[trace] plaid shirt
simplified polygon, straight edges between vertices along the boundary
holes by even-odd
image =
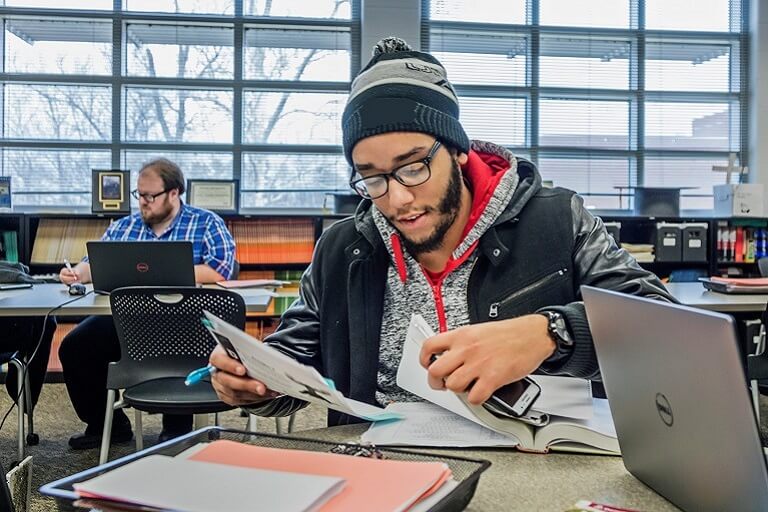
[[[101,240],[114,241],[131,241],[135,240],[144,241],[165,241],[188,240],[193,242],[193,252],[194,264],[207,264],[226,279],[230,279],[234,268],[235,243],[223,220],[217,215],[209,211],[191,206],[182,203],[180,211],[166,230],[159,236],[143,221],[140,212],[122,218],[112,223],[103,235]]]

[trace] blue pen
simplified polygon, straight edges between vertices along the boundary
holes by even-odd
[[[202,381],[203,379],[216,372],[217,368],[209,364],[208,366],[201,368],[195,370],[188,374],[185,381],[185,386],[190,386],[198,383]]]

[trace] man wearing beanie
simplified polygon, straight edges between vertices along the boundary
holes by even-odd
[[[578,286],[583,284],[674,301],[656,276],[642,269],[628,253],[617,247],[601,222],[585,209],[581,198],[570,190],[542,188],[540,175],[532,163],[514,156],[508,149],[488,142],[470,141],[459,121],[459,101],[442,65],[431,55],[413,50],[401,39],[388,38],[378,42],[372,59],[354,80],[342,120],[344,153],[353,170],[349,184],[364,198],[353,217],[336,223],[319,239],[312,262],[301,280],[300,296],[283,316],[278,330],[264,341],[335,381],[337,388],[350,398],[377,405],[419,399],[396,386],[395,378],[411,314],[420,314],[438,334],[424,343],[420,358],[433,387],[468,393],[468,401],[480,405],[498,388],[534,372],[599,379],[599,367]],[[260,382],[245,377],[244,367],[217,348],[210,362],[219,369],[212,382],[224,402],[246,406],[257,415],[287,416],[306,404],[290,397],[277,397]],[[330,410],[329,425],[357,420]]]

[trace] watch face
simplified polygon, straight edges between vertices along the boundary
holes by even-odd
[[[558,315],[555,321],[555,326],[556,332],[558,336],[565,344],[569,345],[573,343],[573,341],[567,328],[565,320],[561,315]]]

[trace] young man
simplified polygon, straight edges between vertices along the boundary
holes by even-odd
[[[137,187],[133,194],[139,201],[140,211],[112,223],[101,240],[154,240],[158,241],[189,240],[193,242],[195,280],[199,283],[210,283],[231,278],[234,267],[235,243],[223,220],[212,212],[184,204],[180,196],[185,192],[185,181],[181,168],[163,157],[146,163],[139,172]],[[106,386],[108,363],[120,359],[119,341],[111,316],[93,316],[86,319],[64,338],[59,351],[67,390],[78,417],[87,424],[85,431],[70,438],[69,445],[74,449],[94,448],[100,446],[107,393]],[[160,442],[190,431],[192,427],[192,417],[188,415],[163,415],[163,429],[159,437]],[[64,268],[60,271],[61,281],[66,284],[91,282],[90,263],[85,259],[71,270]],[[116,410],[113,421],[112,442],[126,442],[132,439],[132,431],[128,418],[122,410]]]
[[[374,405],[416,399],[394,382],[410,316],[418,312],[439,334],[424,343],[420,363],[429,369],[430,385],[458,392],[469,390],[468,400],[479,405],[498,388],[536,371],[599,380],[599,367],[578,286],[586,284],[673,301],[656,276],[642,269],[628,253],[616,246],[601,222],[585,209],[581,198],[570,190],[541,188],[541,177],[532,163],[517,158],[503,146],[468,139],[459,121],[459,102],[441,64],[431,55],[410,50],[402,40],[390,37],[378,43],[373,58],[353,82],[342,120],[344,153],[353,168],[352,187],[364,198],[354,217],[337,223],[323,234],[301,282],[300,297],[284,315],[279,329],[265,341],[332,379],[345,395]],[[224,402],[249,406],[256,415],[286,415],[303,406],[302,400],[278,397],[262,383],[245,377],[244,368],[217,347],[209,360],[221,371],[214,374],[213,385]],[[338,424],[356,420],[330,411],[329,424]],[[442,355],[430,365],[433,354]]]

